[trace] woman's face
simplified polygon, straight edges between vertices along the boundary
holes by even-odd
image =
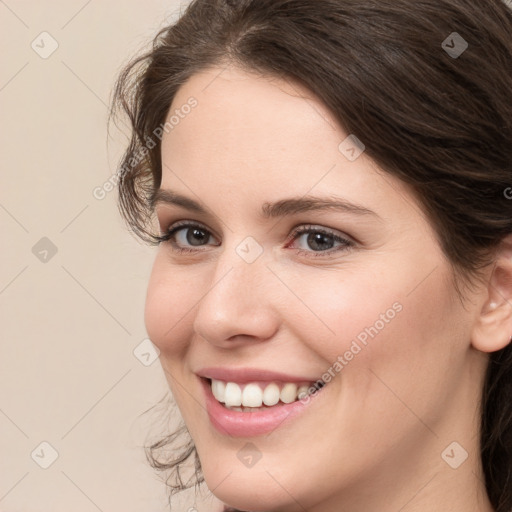
[[[163,172],[161,189],[188,199],[174,202],[161,193],[155,207],[161,232],[187,222],[200,227],[183,227],[159,247],[148,287],[145,316],[148,334],[158,348],[167,380],[198,451],[208,487],[222,500],[236,507],[253,510],[339,510],[362,499],[378,508],[384,494],[399,509],[425,486],[437,471],[455,475],[441,454],[454,440],[474,457],[472,450],[478,417],[476,405],[484,362],[470,346],[472,306],[464,308],[454,290],[451,268],[415,198],[401,181],[379,170],[335,121],[324,105],[296,83],[251,75],[234,68],[212,69],[193,76],[179,91],[171,107],[162,144]],[[326,384],[310,396],[292,403],[296,385],[309,387],[320,379]],[[227,409],[222,400],[236,408],[242,393],[243,404],[265,406],[262,411]],[[217,399],[212,396],[210,378],[222,383],[215,383]],[[465,458],[456,445],[455,458]],[[364,132],[355,135],[365,143]]]

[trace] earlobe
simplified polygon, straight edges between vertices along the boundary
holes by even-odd
[[[493,301],[488,301],[484,307],[482,311],[484,313],[492,312],[493,311],[498,307],[498,303]]]
[[[472,333],[472,345],[478,350],[485,352],[495,352],[507,346],[512,340],[512,236],[508,236],[504,240],[497,252],[495,262],[487,286],[487,297],[476,320]]]

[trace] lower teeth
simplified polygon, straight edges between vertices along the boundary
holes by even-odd
[[[271,407],[268,406],[264,407],[259,407],[233,406],[227,406],[223,404],[226,408],[233,411],[242,412],[255,412],[267,410]],[[282,402],[281,405],[283,405]],[[276,406],[271,406],[274,407]]]
[[[222,405],[228,409],[233,411],[240,412],[255,412],[268,410],[269,408],[273,408],[277,406],[279,406],[288,405],[280,401],[278,403],[273,406],[252,407],[240,406],[227,406],[223,403]]]

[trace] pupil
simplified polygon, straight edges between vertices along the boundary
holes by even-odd
[[[187,242],[191,244],[192,245],[201,245],[201,242],[203,242],[205,238],[207,239],[206,235],[204,231],[200,229],[194,228],[193,230],[189,229],[188,231],[187,238]],[[192,236],[190,236],[190,233],[192,233]]]
[[[311,233],[308,237],[308,244],[315,250],[330,249],[333,245],[332,241],[329,236],[322,233]],[[314,249],[316,245],[317,249]]]

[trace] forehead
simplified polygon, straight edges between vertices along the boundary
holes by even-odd
[[[234,68],[221,69],[213,68],[194,75],[180,88],[169,110],[168,119],[193,96],[198,104],[170,133],[164,135],[164,146],[169,139],[181,148],[195,146],[196,152],[188,152],[187,156],[192,156],[200,150],[203,155],[210,149],[224,150],[234,155],[249,155],[265,160],[266,156],[280,158],[285,152],[289,155],[303,153],[316,146],[334,153],[337,151],[338,139],[344,134],[326,107],[306,89],[292,81],[257,75]],[[309,144],[305,147],[301,143],[307,138]],[[326,133],[331,136],[326,140]]]
[[[338,144],[343,134],[326,108],[307,91],[290,81],[260,76],[233,68],[213,68],[194,75],[179,89],[169,110],[167,120],[179,113],[192,97],[198,104],[187,114],[182,114],[177,125],[173,122],[173,128],[164,134],[162,142],[162,156],[164,163],[176,167],[186,166],[188,172],[195,168],[203,174],[216,170],[216,175],[239,171],[244,172],[247,178],[252,172],[262,176],[265,171],[272,172],[275,177],[286,174],[287,169],[293,169],[295,173],[316,158],[318,170],[331,167],[338,152]]]
[[[162,187],[209,202],[212,195],[222,191],[222,199],[236,208],[252,203],[257,210],[266,201],[278,201],[284,197],[316,194],[321,195],[335,194],[355,203],[363,204],[368,199],[374,204],[370,208],[377,212],[396,196],[405,197],[409,193],[398,180],[381,172],[363,152],[356,160],[351,161],[340,151],[340,144],[349,137],[326,106],[309,91],[296,82],[258,75],[233,68],[213,68],[192,76],[179,90],[168,113],[168,118],[178,115],[180,121],[162,139]],[[180,110],[191,98],[198,102],[194,108]]]

